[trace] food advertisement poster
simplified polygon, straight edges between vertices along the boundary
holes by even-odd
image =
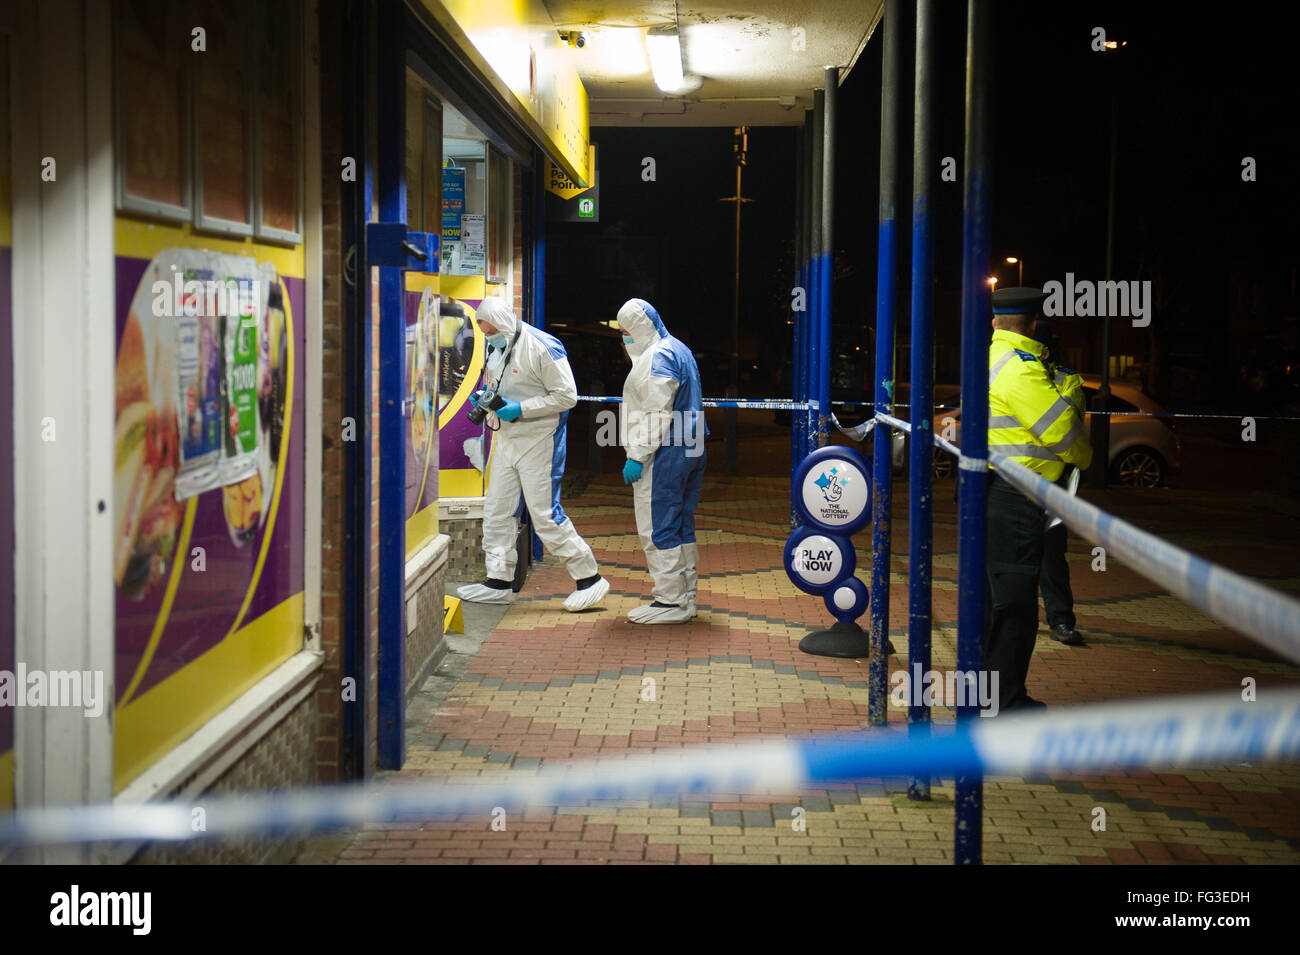
[[[260,251],[300,272],[289,276],[254,257],[176,246],[150,253],[148,236],[119,221],[116,266],[116,328],[114,526],[115,635],[117,714],[115,721],[115,790],[122,787],[302,646],[303,536],[303,422],[301,257],[268,248]],[[178,485],[201,473],[186,495]],[[185,472],[192,460],[203,462],[203,471]]]
[[[463,298],[442,294],[438,334],[438,361],[439,493],[442,498],[483,496],[483,474],[490,449],[491,434],[484,426],[472,424],[466,416],[469,396],[481,385],[487,343],[473,318],[483,292],[479,284],[476,298]],[[454,291],[468,280],[442,276],[442,285]]]
[[[405,379],[408,413],[406,434],[405,513],[407,520],[407,555],[413,554],[437,532],[437,509],[439,469],[437,431],[439,297],[437,289],[437,276],[408,272],[406,294],[406,346]]]

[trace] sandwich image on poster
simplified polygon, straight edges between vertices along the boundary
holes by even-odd
[[[183,511],[175,492],[180,462],[176,323],[170,312],[175,310],[175,296],[155,295],[156,288],[172,285],[171,261],[165,250],[150,263],[135,292],[118,342],[115,381],[114,535],[113,542],[114,581],[120,592],[133,602],[141,600],[166,577]]]

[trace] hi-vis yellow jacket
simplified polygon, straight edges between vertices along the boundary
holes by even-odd
[[[1053,383],[1059,393],[1073,404],[1080,415],[1086,414],[1085,397],[1082,376],[1073,370],[1065,366],[1053,363],[1049,361],[1046,366]]]
[[[1083,425],[1083,418],[1072,401],[1062,395],[1053,384],[1048,370],[1040,360],[1043,346],[1032,338],[998,328],[993,334],[990,350],[990,374],[988,440],[989,452],[1006,455],[1051,481],[1058,480],[1067,463],[1086,469],[1091,462],[1092,450]]]

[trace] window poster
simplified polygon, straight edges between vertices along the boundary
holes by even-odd
[[[483,274],[486,262],[486,237],[485,216],[481,214],[465,214],[462,218],[462,236],[458,274]]]
[[[444,243],[460,242],[462,219],[465,208],[465,169],[461,167],[444,167],[442,174],[442,230]]]

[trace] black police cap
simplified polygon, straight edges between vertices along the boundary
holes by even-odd
[[[1046,294],[1042,289],[1030,287],[1013,287],[1015,288],[995,289],[992,295],[993,314],[1032,314],[1038,312],[1042,303],[1046,299]]]

